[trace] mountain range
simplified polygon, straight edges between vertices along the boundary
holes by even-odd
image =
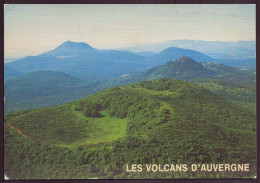
[[[241,104],[248,106],[249,102],[250,104],[249,108],[254,109],[255,100],[255,74],[242,70],[220,64],[205,62],[200,63],[188,57],[182,57],[174,61],[170,61],[163,65],[138,73],[121,77],[105,82],[94,82],[80,79],[65,73],[58,71],[37,71],[5,81],[5,114],[21,110],[46,107],[61,104],[72,101],[114,86],[120,86],[141,81],[163,78],[176,78],[189,81],[196,84],[207,86],[213,92],[217,92],[220,96],[242,102],[245,101]],[[220,82],[224,80],[226,82]],[[215,87],[209,87],[213,85]]]
[[[129,72],[130,73],[138,71],[142,66],[139,62],[143,57],[126,51],[108,50],[101,50],[95,49],[85,43],[75,43],[70,41],[66,41],[66,42],[59,46],[55,49],[42,54],[37,56],[32,56],[26,57],[10,63],[4,64],[22,73],[27,73],[39,70],[50,70],[61,71],[83,79],[94,80],[99,79],[101,80],[107,77],[113,78]]]
[[[137,53],[140,52],[147,52],[145,51],[153,52],[154,54],[162,51],[170,47],[176,47],[186,49],[190,49],[198,51],[203,53],[215,59],[214,62],[223,64],[234,67],[238,67],[248,69],[255,71],[256,63],[256,41],[243,41],[231,42],[213,41],[191,40],[171,40],[165,42],[153,44],[142,45],[133,47],[125,48],[123,49],[132,51]]]
[[[224,58],[230,58],[237,59],[242,57],[245,58],[255,58],[256,45],[256,41],[243,41],[231,42],[213,41],[191,40],[172,40],[164,42],[155,44],[143,45],[127,48],[124,49],[130,50],[135,52],[139,52],[148,51],[157,53],[160,52],[169,47],[177,47],[186,49],[190,49],[205,53],[206,54],[212,57],[217,59]]]
[[[89,80],[104,80],[118,77],[122,75],[137,73],[156,66],[162,65],[170,60],[174,60],[182,56],[188,56],[195,60],[213,62],[214,59],[202,53],[196,51],[171,47],[166,49],[160,53],[148,56],[141,56],[128,51],[112,50],[104,50],[96,49],[85,43],[78,43],[67,41],[55,49],[37,56],[29,56],[10,63],[6,63],[5,65],[24,74],[27,73],[39,70],[50,70],[61,71],[82,79]]]

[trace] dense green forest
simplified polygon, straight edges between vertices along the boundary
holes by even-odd
[[[234,78],[235,79],[229,78],[231,79],[219,78],[206,78],[202,79],[194,79],[190,81],[192,83],[201,86],[226,99],[241,106],[242,107],[248,109],[256,114],[256,81],[255,81],[251,79],[244,79],[240,81]]]
[[[22,111],[5,116],[5,150],[5,163],[4,172],[12,179],[29,179],[104,178],[233,178],[246,178],[256,176],[256,118],[255,113],[215,94],[203,87],[175,79],[161,79],[135,83],[125,86],[111,88],[77,101],[58,106],[43,109]],[[126,164],[192,164],[213,163],[250,163],[250,172],[193,172],[189,171],[185,172],[180,171],[172,172],[126,172]]]

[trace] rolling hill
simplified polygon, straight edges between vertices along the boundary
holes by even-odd
[[[171,47],[166,49],[161,52],[151,56],[145,60],[146,65],[152,66],[153,67],[162,65],[171,60],[175,60],[183,56],[192,58],[193,60],[197,60],[201,62],[215,62],[215,59],[212,58],[200,52],[194,51],[195,50],[184,49],[175,47]]]
[[[29,109],[46,107],[61,104],[79,99],[93,93],[88,89],[95,86],[95,83],[87,82],[69,75],[65,73],[56,71],[36,71],[31,73],[11,79],[7,80],[4,87],[5,95],[5,115],[11,112],[15,112],[21,110],[25,110]]]
[[[8,66],[5,66],[4,71],[4,80],[6,80],[19,76],[23,74],[14,69]]]
[[[203,178],[208,177],[210,173],[211,178],[243,178],[255,176],[256,170],[256,117],[253,113],[234,104],[214,94],[202,87],[175,79],[162,79],[142,82],[125,86],[111,88],[77,101],[58,106],[43,109],[14,113],[5,117],[5,173],[12,179],[26,178],[33,179],[102,178]],[[126,164],[167,164],[216,163],[250,163],[250,172],[195,172],[190,171],[184,172],[148,172],[128,173],[125,168]]]

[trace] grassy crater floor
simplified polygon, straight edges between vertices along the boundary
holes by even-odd
[[[65,146],[69,147],[74,146],[85,145],[106,144],[125,136],[126,134],[126,130],[127,118],[122,119],[114,117],[109,116],[105,111],[101,111],[102,117],[98,118],[86,117],[82,112],[74,110],[75,105],[67,104],[68,105],[53,107],[53,110],[42,109],[35,113],[29,113],[26,118],[22,115],[13,119],[13,120],[8,123],[9,128],[17,131],[17,132],[25,137],[35,140],[41,143],[45,143],[60,146]],[[47,111],[48,115],[45,115]]]

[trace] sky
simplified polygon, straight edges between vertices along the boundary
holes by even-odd
[[[6,4],[4,10],[4,49],[5,58],[10,57],[20,57],[37,55],[53,49],[67,40],[78,42],[85,42],[95,48],[100,48],[105,49],[112,48],[120,48],[148,44],[158,43],[173,40],[191,39],[192,40],[221,41],[230,42],[255,40],[255,5],[246,4],[206,5],[201,4],[189,5],[180,5],[169,4],[165,5],[151,4],[140,5],[131,4],[126,5],[108,4],[104,5],[100,4],[82,4],[78,5],[54,4]]]

